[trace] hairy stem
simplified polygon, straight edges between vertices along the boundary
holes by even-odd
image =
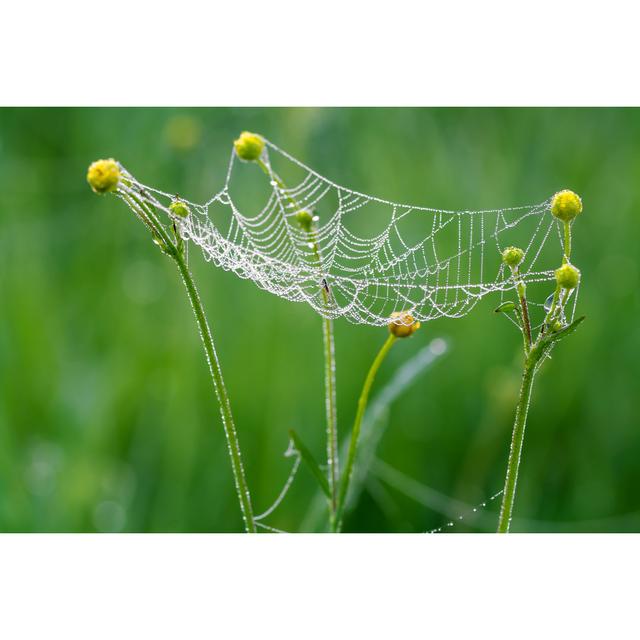
[[[177,252],[173,256],[183,281],[196,318],[216,394],[220,407],[221,415],[228,446],[235,483],[246,531],[250,533],[256,533],[256,529],[249,490],[244,471],[239,443],[232,415],[230,403],[215,349],[212,334],[202,304],[192,276],[182,256]]]
[[[516,288],[518,293],[521,310],[525,340],[525,354],[527,354],[532,344],[532,338],[531,325],[529,315],[528,306],[526,298],[526,288],[524,283],[521,279],[520,281],[517,266],[513,273],[513,277],[516,284]]]
[[[497,532],[502,533],[508,533],[510,525],[515,497],[519,466],[521,458],[527,417],[531,396],[532,387],[539,357],[538,348],[534,348],[525,361],[518,403],[516,410],[509,456]]]
[[[526,297],[523,292],[520,296],[520,302],[522,311],[523,325],[525,334],[527,350],[531,348],[532,340],[531,327]]]
[[[336,522],[334,531],[339,532],[342,526],[342,517],[344,510],[350,482],[356,456],[362,420],[366,410],[370,391],[378,371],[386,356],[395,342],[396,336],[390,334],[374,360],[366,377],[358,402],[358,406],[356,415],[350,438],[346,462],[341,479],[335,519]]]
[[[336,515],[337,503],[338,473],[338,453],[337,428],[335,378],[335,361],[333,327],[332,319],[323,318],[323,327],[325,382],[326,410],[327,420],[327,454],[329,473],[330,505],[330,525],[333,531],[337,525]]]
[[[332,319],[324,317],[323,323],[324,366],[325,374],[325,396],[327,427],[327,453],[330,496],[329,504],[330,522],[331,531],[337,531],[338,525],[337,512],[338,498],[337,499],[339,470],[337,421],[336,406],[336,382],[335,351]],[[313,250],[320,269],[322,265],[322,261],[315,231],[311,231],[310,235],[313,243]],[[328,285],[325,280],[322,289],[323,302],[326,308],[330,308],[330,295],[328,291]]]

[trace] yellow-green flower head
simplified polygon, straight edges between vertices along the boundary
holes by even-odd
[[[403,311],[405,312],[394,312],[391,316],[391,322],[387,325],[391,334],[398,338],[403,338],[411,336],[416,331],[420,328],[421,324],[419,321],[414,320],[413,316],[411,316],[409,312]]]
[[[506,248],[502,253],[502,261],[507,265],[512,268],[517,267],[522,261],[524,257],[524,253],[522,249],[515,247],[511,246]]]
[[[247,161],[255,161],[261,156],[265,146],[264,140],[260,135],[245,131],[240,134],[239,138],[234,141],[234,145],[236,153],[240,159]]]
[[[551,211],[553,215],[564,222],[571,222],[577,215],[581,213],[583,208],[582,201],[579,195],[569,190],[564,190],[557,193],[553,197],[551,207]]]
[[[170,204],[169,208],[172,213],[177,216],[182,218],[186,218],[191,213],[186,203],[178,199],[176,199]]]
[[[120,169],[118,163],[113,159],[102,159],[94,162],[90,165],[87,174],[87,180],[94,192],[101,194],[117,190],[120,178]]]
[[[297,222],[303,230],[308,232],[311,231],[313,222],[313,214],[307,210],[301,210],[297,212],[295,217]]]
[[[555,273],[557,283],[564,289],[570,290],[575,288],[578,284],[580,280],[580,272],[577,268],[570,264],[566,263],[556,270]]]

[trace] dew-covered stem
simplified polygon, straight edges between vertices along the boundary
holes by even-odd
[[[531,397],[531,393],[537,365],[539,359],[538,348],[534,348],[525,361],[518,402],[516,409],[504,488],[497,533],[508,533],[511,521],[520,461],[522,452],[527,416]]]
[[[525,292],[523,287],[518,289],[522,315],[526,349],[527,350],[531,348],[532,340],[531,324],[529,314],[527,301]]]
[[[336,527],[337,492],[338,486],[338,449],[336,403],[335,368],[335,357],[333,327],[333,321],[329,318],[323,318],[324,369],[325,373],[325,392],[327,424],[327,455],[329,471],[330,505],[330,522],[332,530]]]
[[[249,490],[243,466],[239,442],[234,423],[229,399],[214,345],[212,334],[195,283],[184,259],[180,254],[176,253],[173,257],[177,265],[195,315],[210,371],[216,395],[219,403],[223,425],[228,446],[235,483],[246,531],[250,533],[255,533],[256,529]]]

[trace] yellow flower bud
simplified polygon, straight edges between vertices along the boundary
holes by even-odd
[[[102,194],[103,193],[115,191],[118,186],[120,178],[120,169],[118,163],[113,159],[102,159],[94,162],[88,167],[87,180],[94,192]]]
[[[559,286],[568,290],[574,289],[578,284],[580,280],[580,272],[577,268],[567,262],[555,271],[556,280]]]
[[[522,261],[524,257],[524,253],[522,249],[515,247],[511,246],[506,248],[502,253],[502,261],[507,265],[512,268],[517,267]]]
[[[403,338],[411,336],[416,331],[420,328],[421,324],[420,322],[415,320],[408,312],[404,311],[405,312],[394,312],[391,316],[391,322],[387,325],[391,334],[398,338]]]
[[[564,222],[571,222],[577,215],[581,213],[583,208],[581,198],[575,193],[569,190],[564,190],[557,193],[553,196],[551,207],[551,211],[553,215]]]
[[[182,218],[186,218],[191,213],[186,203],[180,200],[174,200],[169,207],[170,211],[175,215]]]
[[[255,161],[261,156],[265,146],[264,140],[260,135],[245,131],[240,134],[239,138],[234,141],[234,145],[236,153],[240,159],[247,161]]]

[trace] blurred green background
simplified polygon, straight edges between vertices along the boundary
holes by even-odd
[[[0,530],[25,532],[158,531],[241,531],[241,521],[220,421],[191,311],[173,263],[162,256],[120,200],[93,195],[84,178],[90,161],[115,156],[144,183],[203,202],[221,187],[233,140],[243,128],[261,133],[326,176],[349,187],[389,199],[451,209],[478,209],[541,202],[561,187],[580,192],[586,209],[575,224],[573,260],[584,274],[578,309],[589,317],[577,333],[558,347],[537,379],[528,423],[513,531],[640,531],[639,327],[638,254],[640,223],[640,111],[631,109],[244,109],[0,109]],[[449,351],[392,405],[377,456],[407,477],[399,484],[374,475],[346,522],[346,530],[369,532],[426,531],[449,520],[432,507],[429,488],[447,496],[445,511],[482,502],[502,488],[521,366],[521,337],[510,323],[492,313],[497,299],[490,296],[462,320],[436,320],[393,349],[376,382],[378,390],[402,363],[436,337],[446,338]],[[207,263],[193,250],[190,261],[210,317],[237,424],[256,511],[264,511],[277,496],[292,462],[284,457],[290,427],[296,428],[319,459],[325,453],[321,321],[308,307],[283,301]],[[365,373],[387,330],[338,321],[336,331],[339,430],[349,430]],[[286,530],[298,530],[317,491],[312,477],[302,468],[288,496],[267,523]],[[498,499],[477,517],[468,517],[451,531],[494,531]]]

